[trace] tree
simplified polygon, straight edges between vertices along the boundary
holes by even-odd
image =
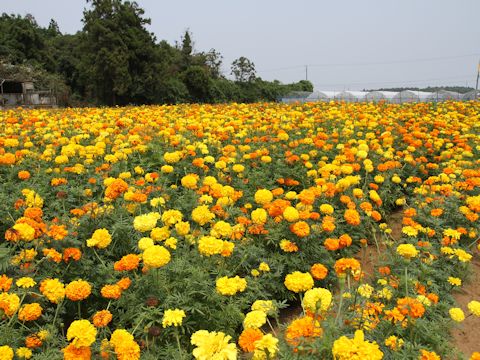
[[[231,68],[231,72],[235,77],[236,81],[241,82],[251,82],[255,80],[256,76],[255,66],[253,62],[252,62],[247,58],[243,56],[233,61]]]
[[[149,19],[143,18],[144,10],[139,7],[136,2],[125,2],[121,0],[89,0],[93,8],[84,11],[82,39],[84,54],[82,61],[82,70],[86,75],[87,83],[95,98],[99,103],[113,105],[118,103],[141,102],[146,102],[150,91],[155,79],[153,63],[155,63],[155,47],[153,35],[147,31],[145,26],[151,23]]]
[[[211,77],[215,79],[222,77],[221,66],[223,61],[223,57],[219,52],[212,48],[211,50],[204,55],[205,57],[205,62],[210,71]]]

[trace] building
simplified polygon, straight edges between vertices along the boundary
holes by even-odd
[[[20,106],[25,107],[57,107],[57,100],[55,95],[52,90],[35,90],[34,83],[32,80],[21,80],[0,78],[0,107],[16,107]]]

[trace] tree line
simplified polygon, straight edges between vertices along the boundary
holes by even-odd
[[[34,78],[37,87],[53,88],[63,105],[86,105],[169,104],[188,102],[210,103],[274,101],[283,95],[292,91],[313,91],[313,84],[304,80],[290,84],[283,84],[278,81],[266,81],[257,76],[254,63],[245,57],[240,57],[231,64],[231,73],[235,80],[229,80],[222,72],[223,56],[216,50],[194,51],[192,35],[187,29],[180,41],[171,46],[166,40],[159,41],[145,28],[151,22],[136,2],[117,0],[86,0],[91,5],[83,11],[83,29],[74,34],[63,34],[53,18],[48,27],[40,27],[31,15],[23,16],[3,13],[0,19],[0,78]]]

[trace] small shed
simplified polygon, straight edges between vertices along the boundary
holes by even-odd
[[[56,106],[57,102],[56,97],[51,90],[37,90],[35,89],[33,80],[24,80],[0,78],[0,106],[11,107],[21,106],[38,107],[47,107]]]

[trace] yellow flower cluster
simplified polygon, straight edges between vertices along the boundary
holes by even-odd
[[[332,300],[332,293],[328,289],[322,288],[312,288],[314,289],[307,290],[304,295],[302,305],[304,309],[309,311],[312,313],[316,313],[320,311],[324,312],[328,310],[331,304]]]
[[[240,292],[244,292],[247,286],[247,282],[246,279],[236,276],[232,278],[225,277],[217,278],[216,283],[216,290],[221,294],[227,296],[232,296]]]
[[[191,344],[196,346],[192,353],[196,360],[210,360],[214,359],[223,360],[237,360],[237,349],[235,343],[230,343],[231,336],[226,335],[222,332],[209,332],[205,330],[200,330],[191,335]]]
[[[87,246],[90,247],[96,247],[100,249],[102,249],[106,248],[110,244],[112,240],[111,236],[108,231],[109,230],[102,228],[104,229],[96,229],[91,238],[87,240]]]
[[[287,289],[296,293],[304,292],[312,288],[314,284],[314,281],[310,273],[304,273],[297,271],[294,272],[286,276],[284,283]]]
[[[333,345],[332,351],[334,359],[339,360],[361,360],[365,359],[374,360],[379,360],[383,358],[383,354],[380,350],[378,344],[375,342],[369,342],[364,339],[364,334],[362,330],[357,330],[353,339],[343,336],[336,340]]]
[[[183,319],[186,315],[184,311],[185,310],[175,309],[167,309],[164,313],[162,321],[162,326],[165,328],[169,326],[181,326],[183,321]]]

